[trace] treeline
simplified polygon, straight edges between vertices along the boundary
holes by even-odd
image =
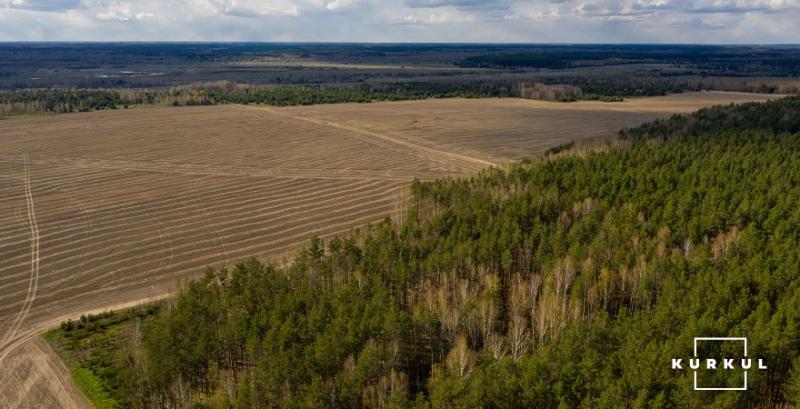
[[[143,331],[141,342],[111,343],[117,362],[114,379],[128,379],[129,407],[171,407],[258,408],[266,407],[461,408],[689,408],[781,408],[800,402],[800,212],[800,98],[791,98],[768,103],[716,108],[626,131],[621,147],[571,156],[568,146],[542,161],[488,170],[468,179],[415,182],[406,219],[382,223],[327,242],[314,238],[289,267],[249,260],[230,270],[209,271],[202,279],[189,282]],[[671,358],[691,356],[693,336],[747,336],[750,356],[765,358],[769,371],[749,371],[749,392],[693,392],[691,371],[671,370]],[[712,380],[724,384],[728,375],[720,370]]]
[[[99,90],[77,89],[47,89],[0,91],[0,114],[51,113],[84,112],[97,110],[118,109],[141,105],[181,106],[231,104],[262,104],[276,106],[286,106],[352,102],[356,103],[454,97],[471,98],[503,96],[501,88],[483,84],[407,82],[372,86],[346,87],[311,86],[253,86],[222,81],[214,83],[191,86],[176,87],[164,90],[154,89],[105,89]]]
[[[800,80],[767,78],[705,77],[707,76],[651,76],[607,79],[603,78],[590,79],[582,78],[560,78],[555,81],[559,83],[570,84],[581,89],[585,98],[656,96],[684,92],[713,90],[720,91],[764,93],[769,94],[797,94],[800,90]]]
[[[800,81],[788,79],[723,78],[719,77],[687,76],[640,76],[616,78],[594,78],[565,76],[534,81],[506,81],[493,83],[502,96],[518,97],[529,99],[564,102],[571,102],[581,100],[589,100],[609,102],[620,102],[626,98],[660,96],[679,93],[715,90],[719,91],[763,93],[770,94],[800,94]]]
[[[45,89],[0,91],[0,115],[48,113],[63,113],[121,109],[137,106],[186,106],[232,104],[261,104],[275,106],[287,106],[341,103],[363,103],[383,101],[415,100],[433,98],[453,98],[516,97],[541,100],[566,102],[581,99],[603,99],[593,95],[584,96],[579,87],[567,85],[504,81],[493,83],[407,82],[355,87],[297,86],[280,87],[276,86],[254,86],[224,82],[200,85],[177,87],[165,90],[149,89],[138,90],[130,89]]]
[[[501,80],[403,82],[334,87],[328,86],[259,86],[233,83],[224,81],[163,89],[26,89],[0,92],[0,115],[81,112],[121,109],[137,106],[179,106],[237,104],[261,104],[275,106],[288,106],[339,103],[363,103],[383,101],[415,100],[433,98],[468,98],[513,97],[548,101],[569,102],[580,100],[592,100],[618,102],[627,97],[652,96],[711,89],[731,91],[777,93],[797,93],[800,89],[800,83],[793,81],[768,81],[769,84],[751,80],[695,79],[658,79],[628,78],[621,80],[594,79],[590,80],[565,77],[540,81]]]
[[[0,115],[39,113],[53,113],[82,112],[98,110],[115,109],[124,103],[119,91],[103,90],[68,90],[30,90],[0,91]]]
[[[339,103],[360,103],[441,98],[519,97],[523,98],[564,102],[580,99],[582,95],[581,89],[574,86],[566,85],[510,81],[480,82],[405,82],[347,87],[309,86],[255,86],[224,82],[170,88],[165,90],[151,89],[136,90],[132,89],[45,89],[0,91],[0,115],[44,113],[61,113],[121,109],[137,106],[181,106],[235,104],[262,104],[274,106],[288,106]]]
[[[708,133],[717,132],[767,131],[772,133],[781,134],[785,133],[794,134],[800,132],[800,97],[787,97],[772,101],[768,104],[752,103],[721,105],[701,109],[691,115],[674,115],[667,119],[660,119],[632,128],[622,130],[619,135],[621,139],[638,141],[650,139],[668,140],[679,136],[684,138],[693,137],[702,137]]]
[[[573,85],[553,84],[546,84],[539,82],[521,82],[512,87],[512,94],[521,98],[536,100],[568,102],[583,99],[584,95],[582,89]]]
[[[673,76],[664,75],[660,76],[640,76],[612,78],[560,77],[546,80],[545,84],[549,85],[568,86],[574,87],[580,90],[580,94],[574,96],[574,100],[606,100],[617,101],[629,97],[637,97],[658,96],[677,93],[704,91],[712,91],[746,92],[772,94],[795,94],[800,93],[800,80],[767,78],[751,78],[713,77],[686,75],[679,75]]]
[[[463,68],[530,69],[564,69],[580,67],[632,64],[668,64],[674,67],[683,67],[708,75],[731,76],[773,76],[796,77],[800,72],[797,65],[800,60],[797,49],[787,48],[775,48],[770,50],[736,49],[730,47],[706,46],[638,46],[601,46],[581,48],[542,49],[538,51],[502,52],[469,56],[460,60],[456,65]]]
[[[538,68],[559,69],[584,66],[657,62],[677,64],[707,64],[713,61],[738,61],[745,56],[738,53],[730,53],[716,47],[678,47],[671,49],[664,47],[656,47],[648,49],[634,47],[615,49],[602,46],[594,50],[543,50],[539,52],[500,53],[472,56],[463,59],[457,65],[463,68]],[[785,69],[794,58],[775,59]],[[772,55],[762,55],[759,62],[766,63]]]

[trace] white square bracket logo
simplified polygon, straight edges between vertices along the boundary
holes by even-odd
[[[747,370],[744,370],[743,377],[743,387],[698,387],[698,383],[697,370],[693,370],[693,382],[694,390],[699,391],[745,391],[748,389]],[[693,344],[693,356],[698,359],[698,341],[741,341],[743,344],[744,357],[747,357],[747,337],[695,337]]]

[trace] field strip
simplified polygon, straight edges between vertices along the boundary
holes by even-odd
[[[461,175],[457,172],[435,172],[442,174],[430,176],[430,172],[423,171],[417,172],[390,170],[320,169],[293,168],[261,169],[226,166],[209,166],[184,163],[174,163],[158,161],[144,161],[74,158],[40,158],[30,159],[30,163],[54,166],[85,168],[95,168],[134,171],[140,171],[230,177],[234,176],[257,177],[290,178],[318,179],[335,180],[341,179],[354,180],[358,179],[402,181],[409,181],[424,175],[427,178],[454,176]],[[18,163],[22,161],[12,157],[0,157],[0,161]]]
[[[497,164],[489,161],[447,151],[442,149],[410,142],[398,138],[336,122],[294,114],[286,110],[263,106],[254,109],[262,109],[272,113],[322,126],[330,127],[351,132],[366,138],[371,141],[376,139],[402,147],[411,152],[426,159],[439,160],[443,158],[452,161],[457,161],[466,162],[472,165],[471,169],[479,169],[485,167],[497,166]]]
[[[385,195],[397,187],[371,184],[358,188],[360,194],[346,199],[335,196],[309,203],[301,208],[289,208],[282,205],[273,205],[254,207],[247,211],[243,209],[232,209],[232,214],[241,213],[248,216],[235,219],[225,218],[211,221],[195,214],[193,220],[187,221],[184,217],[164,226],[172,230],[176,230],[186,237],[203,237],[203,231],[213,227],[219,235],[231,241],[235,234],[241,234],[241,227],[243,223],[256,226],[267,224],[274,231],[283,225],[268,224],[272,220],[280,220],[282,215],[300,216],[311,215],[321,211],[330,211],[331,216],[343,210],[349,210],[351,203],[365,206],[385,200]],[[48,257],[61,262],[79,262],[75,258],[91,256],[94,262],[114,256],[121,256],[115,251],[119,248],[127,248],[131,235],[152,230],[146,225],[137,222],[137,229],[129,228],[124,231],[113,230],[96,231],[94,238],[103,242],[103,249],[76,255],[70,246],[77,240],[60,240],[64,245],[52,247]],[[141,252],[148,249],[150,245],[142,242],[135,252]],[[5,270],[22,266],[21,259],[16,265],[3,267]],[[2,284],[1,290],[14,283]],[[96,257],[96,252],[101,252],[104,256]],[[124,257],[121,261],[133,261]],[[88,270],[77,273],[81,275],[88,272]],[[158,245],[157,240],[151,245]],[[1,300],[8,295],[1,295]],[[147,256],[148,252],[139,256]],[[75,232],[81,235],[85,232]]]
[[[211,214],[206,206],[200,198],[200,195],[197,193],[196,180],[189,181],[189,187],[191,191],[191,197],[196,211],[202,215],[207,221],[212,219]],[[213,239],[216,244],[215,249],[218,253],[220,248],[224,254],[225,265],[230,265],[230,260],[229,253],[225,245],[225,242],[219,232],[217,224],[207,223],[207,228],[213,232]],[[171,251],[169,266],[171,262],[174,253],[174,248],[170,240],[170,253]],[[157,268],[161,268],[160,264]]]
[[[11,342],[22,323],[27,316],[36,297],[36,293],[38,289],[39,271],[39,231],[37,223],[31,185],[31,178],[30,165],[26,154],[24,158],[25,175],[24,182],[28,221],[30,233],[31,246],[30,261],[31,269],[28,290],[22,307],[12,322],[8,330],[0,343],[0,348],[3,348]],[[5,352],[0,358],[0,363],[6,355]]]
[[[261,229],[252,236],[240,237],[236,242],[236,249],[231,256],[239,262],[250,256],[261,256],[287,246],[295,249],[315,232],[326,237],[334,229],[350,230],[353,225],[362,225],[372,221],[380,220],[386,212],[384,207],[376,211],[374,206],[368,205],[360,210],[350,209],[342,209],[341,213],[334,217],[313,220],[311,217],[306,217],[304,221],[290,227],[283,228],[277,231],[269,228]],[[106,280],[109,272],[98,276],[88,277],[76,283],[74,279],[65,279],[48,283],[48,293],[42,295],[43,302],[59,300],[64,301],[67,294],[74,293],[75,288],[85,288],[80,294],[85,295],[103,291],[99,290],[88,290],[88,288],[96,288]],[[181,253],[181,261],[170,265],[170,271],[165,271],[157,278],[162,281],[173,274],[183,275],[187,272],[200,271],[197,267],[220,263],[205,248],[197,248]],[[125,275],[125,283],[142,285],[140,279],[152,275],[152,271],[143,267],[149,261],[138,256],[130,259],[97,266],[100,271],[112,271],[122,267],[128,271]],[[319,226],[312,231],[307,230],[309,226]],[[119,258],[124,255],[118,253]]]
[[[341,194],[372,193],[364,190],[381,188],[388,185],[379,181],[365,181],[358,184],[333,184],[321,189],[318,185],[293,190],[292,194],[276,191],[256,192],[256,196],[243,199],[232,193],[218,200],[210,201],[209,207],[218,218],[236,214],[257,214],[262,217],[276,215],[280,213],[302,211],[317,208],[322,204],[341,199]],[[143,223],[150,219],[153,214],[158,214],[162,217],[176,216],[170,219],[172,223],[183,223],[186,218],[199,216],[186,211],[185,199],[168,202],[156,202],[157,206],[152,202],[112,208],[99,215],[93,216],[95,225],[99,228],[110,223],[113,227],[131,223],[130,229],[148,229]],[[60,245],[71,246],[75,236],[80,235],[79,228],[74,226],[74,221],[65,222],[61,221],[50,224],[52,232],[45,235],[45,239],[67,239]],[[237,219],[232,217],[231,223],[238,224]],[[115,229],[114,234],[120,233],[124,230]],[[0,246],[0,250],[12,246]],[[55,246],[54,251],[61,248]],[[396,186],[394,183],[387,186]]]
[[[108,303],[106,307],[96,304],[91,311],[87,312],[83,308],[81,314],[95,314],[110,310],[117,310],[131,307],[155,301],[169,296],[169,294],[154,296],[148,295],[136,300],[124,303]],[[199,262],[203,258],[197,258],[183,261],[173,268],[171,272],[162,277],[166,282],[178,277],[187,278],[187,272],[194,272],[193,276],[197,276],[202,269],[198,269]],[[269,253],[275,255],[298,250],[301,244],[307,240],[308,235],[294,235],[291,240],[270,247]],[[342,222],[327,226],[327,230],[319,232],[321,238],[327,238],[347,233],[353,230],[352,223]],[[54,319],[48,318],[49,325],[35,325],[39,330],[33,334],[55,327],[68,318],[78,318],[78,312],[67,315],[62,315],[60,319]],[[143,283],[137,275],[134,280],[126,282],[120,285],[120,289],[141,288]],[[249,257],[254,256],[253,251],[257,246],[253,246],[240,251],[241,256],[236,257],[236,262],[243,262]],[[95,286],[88,286],[93,288],[82,292],[82,296],[100,296],[106,291]],[[67,301],[75,299],[75,297],[63,297],[62,292],[68,292],[63,289],[59,288],[56,294],[52,294],[52,298]],[[371,219],[377,222],[375,218],[360,220],[365,224]],[[269,243],[278,243],[278,241],[273,241]]]
[[[309,224],[318,225],[322,231],[335,221],[344,220],[343,225],[351,224],[354,219],[364,218],[365,221],[379,219],[384,212],[375,210],[373,205],[386,200],[380,198],[372,200],[362,200],[356,198],[333,205],[324,210],[337,209],[329,212],[324,224],[317,222],[314,209],[304,212],[309,215],[293,219],[296,223],[280,226],[264,226],[244,234],[238,226],[231,226],[217,231],[226,243],[235,244],[235,253],[242,255],[241,250],[261,250],[286,241],[302,242],[314,233],[307,231]],[[150,261],[150,254],[160,248],[161,242],[157,240],[149,244],[143,243],[135,249],[124,248],[118,249],[118,245],[103,248],[101,257],[93,257],[93,262],[98,264],[93,268],[89,268],[75,275],[49,282],[48,286],[62,287],[62,284],[73,283],[78,276],[92,276],[96,270],[105,271],[120,269],[134,270],[125,276],[130,279],[142,273],[141,269],[146,275],[149,270],[145,268],[137,269]],[[183,259],[192,256],[199,255],[198,259],[207,259],[208,248],[194,248],[195,242],[187,242],[180,245],[174,245],[173,250],[186,250],[180,253]],[[105,277],[105,275],[98,275],[80,283],[85,285]],[[7,291],[0,299],[14,298],[15,292]],[[79,256],[75,254],[64,259],[73,259]],[[97,250],[89,254],[96,254]]]

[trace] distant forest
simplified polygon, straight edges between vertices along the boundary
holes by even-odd
[[[351,102],[357,103],[456,97],[471,98],[507,96],[509,92],[496,88],[474,84],[400,83],[378,87],[363,86],[357,87],[299,86],[284,87],[239,85],[224,81],[215,83],[173,88],[167,90],[99,89],[49,89],[0,91],[0,114],[51,113],[85,112],[99,110],[123,109],[136,106],[177,106],[239,104],[262,104],[276,106],[288,106]]]
[[[544,49],[536,51],[516,52],[510,51],[467,57],[458,64],[462,68],[535,68],[562,69],[576,67],[621,64],[663,63],[702,71],[706,75],[729,75],[740,76],[747,75],[796,76],[800,75],[800,51],[790,47],[776,48],[766,52],[734,47],[716,46],[625,46],[603,46],[599,46],[552,49]]]
[[[731,91],[773,93],[796,93],[800,91],[800,82],[768,85],[747,80],[695,80],[664,82],[628,79],[619,81],[591,80],[573,81],[564,79],[547,83],[523,81],[433,82],[402,82],[373,85],[364,84],[357,86],[262,86],[233,83],[226,81],[158,89],[27,89],[0,91],[0,119],[4,115],[83,112],[122,109],[140,106],[180,106],[238,104],[259,104],[275,106],[287,106],[341,103],[365,103],[383,101],[418,100],[432,98],[477,98],[510,97],[549,101],[570,102],[581,100],[596,100],[616,103],[627,97],[653,96],[712,89]]]
[[[252,259],[229,270],[208,271],[203,278],[186,283],[174,299],[146,310],[83,317],[45,335],[68,362],[82,386],[100,407],[287,408],[337,407],[360,408],[781,408],[800,403],[800,148],[800,97],[791,97],[765,103],[715,107],[625,130],[607,145],[559,147],[540,160],[485,171],[470,178],[413,183],[405,218],[385,221],[327,241],[313,237],[290,265]],[[766,359],[769,371],[750,371],[748,392],[693,392],[691,371],[670,369],[670,358],[690,357],[695,336],[747,336],[750,356]],[[725,385],[730,375],[718,370],[705,380]]]
[[[627,97],[650,96],[689,91],[709,90],[793,94],[800,93],[800,46],[573,45],[499,44],[394,44],[166,43],[0,43],[0,112],[0,117],[18,114],[56,113],[114,109],[143,105],[204,105],[229,103],[283,105],[449,98],[517,97],[566,102],[581,100],[619,101]]]

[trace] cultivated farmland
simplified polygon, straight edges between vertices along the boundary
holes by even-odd
[[[717,92],[676,94],[662,97],[639,98],[617,103],[603,103],[584,101],[566,104],[512,98],[491,100],[481,99],[454,99],[399,102],[388,104],[343,104],[288,108],[287,111],[303,118],[336,123],[366,129],[423,144],[433,144],[444,147],[451,152],[457,152],[495,162],[521,159],[534,156],[555,145],[586,137],[610,135],[623,127],[646,122],[669,114],[693,112],[705,106],[767,99],[775,96],[743,93]]]
[[[82,407],[85,403],[71,384],[61,382],[64,369],[35,338],[36,334],[64,320],[88,312],[128,305],[168,294],[180,279],[200,275],[207,266],[229,265],[250,256],[277,257],[291,253],[312,234],[328,236],[395,214],[402,206],[406,184],[415,177],[426,179],[465,175],[494,164],[535,155],[556,144],[605,133],[677,112],[688,112],[705,105],[767,98],[756,94],[696,93],[612,103],[585,102],[566,104],[507,99],[449,100],[279,108],[227,106],[120,110],[0,121],[0,392],[0,408],[57,398],[60,406]]]

